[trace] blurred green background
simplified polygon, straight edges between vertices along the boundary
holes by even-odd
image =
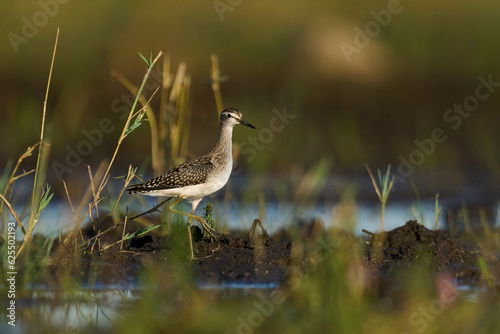
[[[500,156],[496,147],[500,137],[498,129],[500,90],[494,91],[454,130],[443,118],[446,111],[475,93],[479,75],[500,82],[500,50],[498,46],[500,2],[494,0],[464,1],[308,1],[304,0],[280,1],[140,1],[119,0],[83,1],[22,1],[4,3],[0,25],[2,33],[0,60],[0,101],[1,161],[15,159],[38,140],[43,102],[56,30],[60,26],[60,36],[48,106],[47,135],[52,143],[50,161],[66,162],[67,146],[74,148],[86,138],[82,131],[96,129],[103,118],[111,118],[114,128],[73,171],[86,174],[85,164],[96,166],[101,160],[110,158],[124,122],[112,108],[113,102],[129,92],[110,74],[114,69],[137,85],[147,68],[137,52],[147,55],[163,50],[171,56],[173,71],[184,60],[191,79],[190,108],[192,112],[190,149],[193,156],[207,151],[217,138],[218,122],[215,103],[210,84],[210,55],[217,54],[225,81],[221,86],[224,104],[241,110],[246,120],[257,127],[257,133],[238,128],[234,135],[237,142],[250,144],[249,136],[265,136],[261,130],[272,126],[275,108],[296,116],[280,131],[274,131],[270,143],[259,143],[255,159],[239,158],[246,170],[258,173],[287,173],[304,170],[324,158],[331,162],[333,174],[365,173],[364,164],[384,168],[390,163],[396,168],[417,149],[415,141],[429,138],[434,128],[442,128],[448,138],[416,166],[417,173],[478,170],[485,184],[499,184]],[[130,164],[137,166],[146,161],[150,146],[148,125],[126,138],[118,157],[117,176]],[[348,44],[358,49],[347,58],[340,47]],[[48,179],[57,182],[53,169],[49,168]],[[159,98],[152,100],[153,109],[158,112]],[[356,37],[359,30],[369,34],[364,37]]]

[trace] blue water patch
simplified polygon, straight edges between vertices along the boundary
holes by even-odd
[[[196,283],[197,287],[203,290],[239,290],[262,289],[273,289],[277,288],[281,285],[276,282],[261,283],[243,282],[231,282],[213,283],[209,283],[200,281]]]

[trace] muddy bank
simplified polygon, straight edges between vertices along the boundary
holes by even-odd
[[[487,264],[490,278],[498,282],[500,271],[500,265],[498,259],[498,248],[490,247],[469,236],[450,235],[446,232],[430,230],[414,221],[409,222],[391,231],[358,237],[348,234],[343,236],[364,244],[363,259],[363,266],[369,269],[373,276],[389,276],[394,273],[406,270],[415,264],[423,264],[432,271],[449,273],[465,283],[473,284],[481,280],[482,275],[478,264],[479,258]],[[301,225],[298,233],[281,232],[272,237],[268,236],[264,229],[254,229],[252,233],[244,232],[221,235],[218,243],[201,238],[201,233],[196,226],[193,231],[197,236],[194,243],[197,259],[190,264],[193,281],[203,284],[279,284],[287,280],[291,263],[297,259],[291,259],[291,250],[297,242],[303,244],[328,233],[338,233],[324,230],[317,222]],[[55,283],[60,278],[70,275],[86,283],[120,284],[126,286],[135,279],[141,268],[151,266],[168,266],[170,262],[186,262],[187,248],[181,251],[176,251],[178,245],[187,242],[184,238],[174,239],[171,235],[162,236],[154,234],[149,234],[142,237],[126,241],[120,250],[119,243],[101,252],[85,250],[77,256],[69,249],[60,245],[54,247],[50,265],[51,281]]]

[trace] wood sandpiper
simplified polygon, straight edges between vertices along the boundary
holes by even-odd
[[[222,111],[220,117],[220,130],[218,139],[216,144],[207,154],[186,162],[174,168],[159,176],[141,184],[133,185],[127,189],[129,194],[140,194],[152,196],[158,196],[179,197],[173,204],[169,206],[169,211],[175,213],[183,215],[188,217],[187,226],[188,230],[191,259],[195,259],[194,255],[190,224],[192,219],[197,220],[210,236],[217,239],[217,232],[199,216],[194,215],[195,210],[202,198],[219,190],[226,184],[232,171],[233,162],[232,153],[232,135],[233,129],[236,125],[241,124],[255,129],[254,126],[242,120],[242,113],[238,110],[234,108],[229,108]],[[192,207],[190,214],[173,209],[182,199],[186,199],[191,203]]]

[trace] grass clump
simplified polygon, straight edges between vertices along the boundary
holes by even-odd
[[[385,209],[388,198],[392,188],[394,184],[395,179],[394,175],[391,180],[390,178],[390,165],[389,165],[385,174],[383,176],[380,170],[378,170],[378,176],[380,184],[382,190],[380,190],[371,171],[367,165],[365,165],[373,184],[378,197],[381,203],[381,220],[380,231],[384,231],[384,221]],[[390,183],[389,180],[390,179]]]

